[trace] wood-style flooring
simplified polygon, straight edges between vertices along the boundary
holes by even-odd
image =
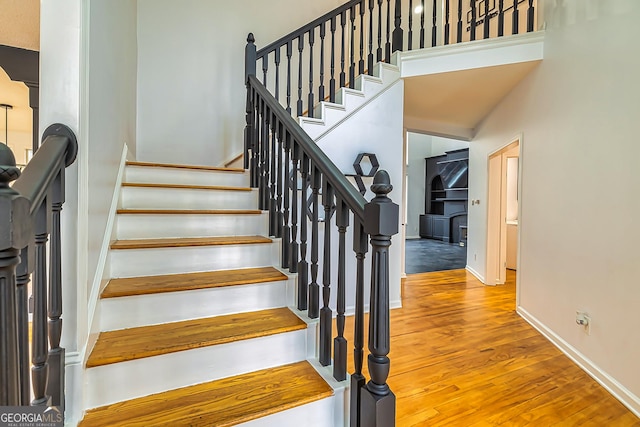
[[[492,287],[484,286],[464,269],[407,276],[403,284],[403,308],[391,311],[391,372],[388,382],[397,398],[396,426],[400,427],[423,426],[590,426],[640,426],[640,420],[518,315],[515,311],[515,273],[509,272],[507,285]],[[347,327],[349,345],[352,345],[353,318],[349,317]],[[349,359],[349,372],[353,372],[353,362]]]

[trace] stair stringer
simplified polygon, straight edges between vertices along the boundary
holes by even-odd
[[[297,117],[300,125],[312,139],[317,140],[364,107],[375,100],[378,96],[400,79],[400,69],[395,65],[379,62],[374,67],[373,76],[365,74],[359,75],[354,82],[354,89],[348,88],[340,88],[336,93],[336,103],[322,101],[314,108],[314,118],[306,117]]]

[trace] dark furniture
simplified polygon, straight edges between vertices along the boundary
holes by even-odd
[[[420,215],[419,233],[421,237],[442,240],[446,242],[455,243],[466,240],[466,235],[461,237],[461,230],[466,230],[467,222],[468,194],[468,149],[460,149],[447,152],[443,155],[426,158],[425,179],[425,214]]]

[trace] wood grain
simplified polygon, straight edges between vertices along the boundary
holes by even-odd
[[[217,186],[203,185],[179,184],[145,183],[138,183],[126,182],[121,184],[124,187],[154,188],[175,189],[184,189],[207,190],[232,191],[240,191],[245,192],[252,191],[252,189],[248,187]]]
[[[111,245],[111,249],[117,250],[126,249],[146,249],[157,248],[180,247],[206,246],[227,245],[260,244],[272,243],[271,239],[261,236],[223,236],[221,237],[200,237],[178,238],[146,239],[116,240]]]
[[[206,426],[227,427],[326,398],[334,394],[330,388],[307,361],[301,362],[246,374],[148,396],[95,409],[88,411],[79,426],[84,427],[101,427]]]
[[[108,298],[182,291],[223,287],[257,283],[267,283],[275,281],[288,280],[287,276],[272,267],[263,267],[259,268],[252,268],[206,272],[127,278],[111,279],[101,294],[101,298]]]
[[[151,215],[225,215],[258,215],[263,212],[259,210],[255,210],[219,209],[215,210],[191,209],[118,209],[117,214],[134,215],[138,214]]]
[[[306,324],[286,307],[253,312],[228,315],[126,329],[113,331],[101,332],[87,362],[87,368],[181,351],[293,331],[306,329]]]
[[[396,426],[535,426],[640,426],[640,420],[539,333],[515,312],[515,273],[509,269],[505,286],[486,287],[464,269],[407,276],[403,283],[403,308],[391,311],[391,370],[388,382],[397,399]],[[353,317],[347,323],[349,346],[353,343]],[[353,360],[349,359],[349,372],[353,372]]]
[[[245,173],[245,169],[240,168],[214,167],[210,166],[187,165],[175,164],[169,164],[149,162],[127,161],[125,165],[132,166],[155,167],[163,168],[184,169],[198,170],[215,171],[220,171],[236,173]]]

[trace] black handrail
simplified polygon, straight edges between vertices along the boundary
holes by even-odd
[[[345,202],[351,210],[360,220],[364,221],[364,207],[367,201],[347,179],[344,174],[339,169],[290,115],[280,105],[266,88],[259,81],[255,76],[248,76],[249,84],[255,92],[259,96],[265,101],[277,119],[280,120],[291,136],[303,149],[305,153],[314,164],[316,164],[324,176],[329,180],[335,191]]]
[[[0,145],[0,252],[0,351],[0,406],[18,406],[41,405],[54,406],[64,410],[65,349],[60,347],[62,328],[61,236],[60,215],[64,201],[65,168],[75,161],[78,147],[75,135],[67,126],[57,124],[49,127],[43,134],[41,146],[22,172],[16,167],[14,155],[8,147]],[[31,348],[31,365],[29,361],[27,287],[32,276],[34,305]],[[47,246],[51,252],[47,258]],[[8,185],[15,180],[13,187]]]
[[[300,36],[328,21],[346,11],[352,7],[362,2],[362,0],[352,0],[330,11],[318,18],[271,43],[257,51],[256,55],[256,59],[260,59],[264,56],[267,55],[276,49],[285,45],[291,40],[295,40]]]

